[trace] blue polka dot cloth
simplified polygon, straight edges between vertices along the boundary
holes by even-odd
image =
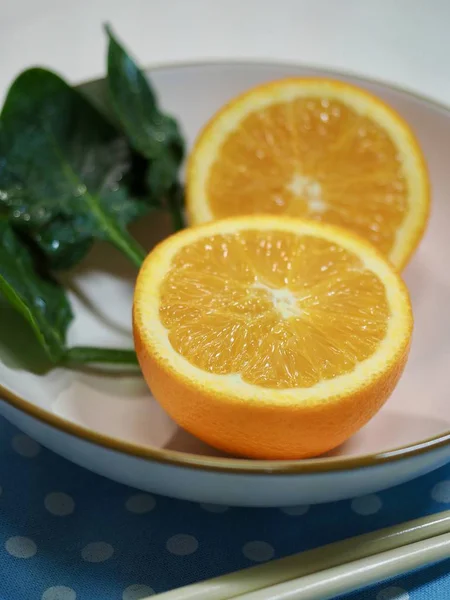
[[[190,503],[143,493],[100,477],[69,462],[45,449],[0,418],[0,600],[139,600],[164,591],[376,529],[442,510],[450,505],[450,465],[410,483],[381,493],[329,505],[301,506],[282,509],[249,509]],[[352,594],[351,600],[437,600],[450,598],[450,559],[407,575]]]

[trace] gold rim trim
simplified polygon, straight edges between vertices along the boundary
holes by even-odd
[[[65,433],[111,450],[139,458],[150,459],[156,462],[178,467],[184,467],[215,472],[251,474],[290,475],[343,471],[375,466],[417,456],[432,450],[437,450],[450,445],[450,430],[438,436],[426,439],[415,444],[399,447],[379,453],[345,458],[320,458],[289,461],[271,461],[208,457],[168,450],[162,450],[136,444],[105,435],[72,422],[38,407],[10,391],[0,384],[1,399],[20,411]],[[301,68],[325,76],[335,76],[352,79],[362,83],[379,85],[414,98],[439,110],[450,116],[450,107],[417,92],[378,79],[366,78],[350,71],[335,71],[294,62],[239,60],[209,61],[169,63],[148,68],[145,70],[172,70],[189,68],[222,67],[266,67]],[[101,79],[94,79],[78,84],[82,86],[102,81]]]
[[[1,399],[28,415],[65,433],[102,447],[138,458],[150,459],[156,462],[178,467],[184,467],[215,472],[250,474],[291,475],[343,471],[381,465],[386,463],[416,456],[430,450],[434,450],[450,445],[450,431],[440,436],[430,438],[413,445],[400,447],[377,454],[364,455],[347,458],[321,458],[285,461],[275,460],[271,461],[208,457],[168,450],[161,450],[139,445],[102,434],[67,420],[34,405],[0,385]]]

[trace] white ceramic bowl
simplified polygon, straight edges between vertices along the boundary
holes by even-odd
[[[380,413],[353,438],[329,456],[303,461],[254,461],[225,457],[178,428],[152,399],[139,373],[92,370],[81,372],[59,369],[40,374],[35,342],[17,315],[4,305],[0,311],[0,382],[3,391],[0,412],[24,431],[59,454],[98,473],[141,489],[200,502],[236,505],[277,506],[331,501],[361,495],[402,483],[450,461],[450,270],[445,259],[450,255],[450,203],[447,198],[450,185],[448,150],[450,146],[450,112],[437,104],[391,86],[333,72],[334,77],[354,82],[384,98],[408,120],[419,137],[429,164],[433,189],[433,204],[430,224],[424,241],[405,274],[412,295],[416,324],[411,358],[398,388]],[[203,64],[155,69],[150,75],[165,108],[179,117],[190,144],[201,126],[227,100],[256,84],[281,77],[300,75],[328,75],[321,70],[291,65],[259,64]],[[68,338],[72,344],[132,346],[130,316],[134,273],[114,250],[99,245],[86,263],[69,277],[77,318]],[[167,232],[169,225],[152,217],[140,224],[134,233],[149,247]],[[84,89],[101,102],[103,84],[94,81]],[[22,369],[33,365],[34,374]]]

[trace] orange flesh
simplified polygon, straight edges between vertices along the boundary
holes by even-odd
[[[373,121],[357,113],[339,101],[316,98],[302,98],[260,109],[245,118],[222,146],[218,157],[211,169],[206,189],[211,211],[215,218],[256,213],[282,214],[309,218],[343,226],[361,235],[376,245],[384,253],[388,255],[394,244],[396,232],[400,227],[407,212],[408,189],[396,148],[384,130]]]
[[[323,239],[279,231],[257,231],[249,230],[204,238],[180,250],[174,258],[160,289],[160,318],[168,333],[173,348],[200,369],[217,374],[239,375],[245,382],[269,388],[304,388],[352,371],[356,364],[371,356],[386,333],[389,311],[384,288],[379,279],[367,269],[356,255]]]

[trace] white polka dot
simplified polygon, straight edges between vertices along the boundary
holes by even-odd
[[[309,510],[310,509],[310,505],[299,505],[297,506],[285,507],[280,510],[286,514],[292,516],[298,516],[306,514]]]
[[[445,504],[450,503],[450,480],[445,480],[436,484],[431,491],[431,495],[432,499],[439,503]]]
[[[391,586],[380,591],[376,596],[376,600],[409,600],[410,596],[408,592],[402,588],[394,586]]]
[[[122,596],[122,600],[139,600],[146,599],[147,597],[155,594],[154,590],[148,586],[139,584],[135,584],[130,586],[125,589]]]
[[[372,515],[376,513],[380,510],[382,506],[382,502],[378,495],[373,494],[356,498],[352,500],[351,505],[352,510],[356,513],[360,515],[367,516]]]
[[[53,586],[44,591],[41,600],[76,600],[76,595],[75,591],[71,588],[64,586]]]
[[[246,543],[243,547],[242,551],[245,557],[254,562],[264,562],[270,560],[274,555],[274,549],[271,545],[266,542],[262,541],[254,541]]]
[[[5,544],[5,548],[9,554],[17,558],[21,558],[25,559],[33,557],[37,551],[37,547],[34,541],[26,537],[16,536],[8,539]]]
[[[52,492],[45,497],[44,502],[45,508],[52,514],[56,516],[66,516],[72,514],[74,510],[75,503],[71,496],[65,493],[61,492]]]
[[[204,510],[211,513],[223,513],[229,510],[229,507],[224,505],[211,504],[205,503],[203,503],[199,506]]]
[[[166,543],[166,549],[171,553],[178,556],[184,556],[189,555],[193,553],[197,550],[199,545],[197,539],[191,535],[183,534],[177,534],[168,539]]]
[[[88,562],[95,563],[103,562],[109,559],[113,555],[114,551],[113,547],[109,544],[104,542],[94,542],[87,545],[83,548],[81,553],[83,560]]]
[[[129,497],[125,504],[126,509],[131,512],[137,514],[143,514],[152,511],[155,507],[156,503],[155,499],[152,495],[148,494],[137,494]]]
[[[23,434],[18,434],[13,437],[12,442],[12,449],[20,455],[27,458],[33,458],[37,456],[41,450],[41,446],[35,441],[29,437]]]

